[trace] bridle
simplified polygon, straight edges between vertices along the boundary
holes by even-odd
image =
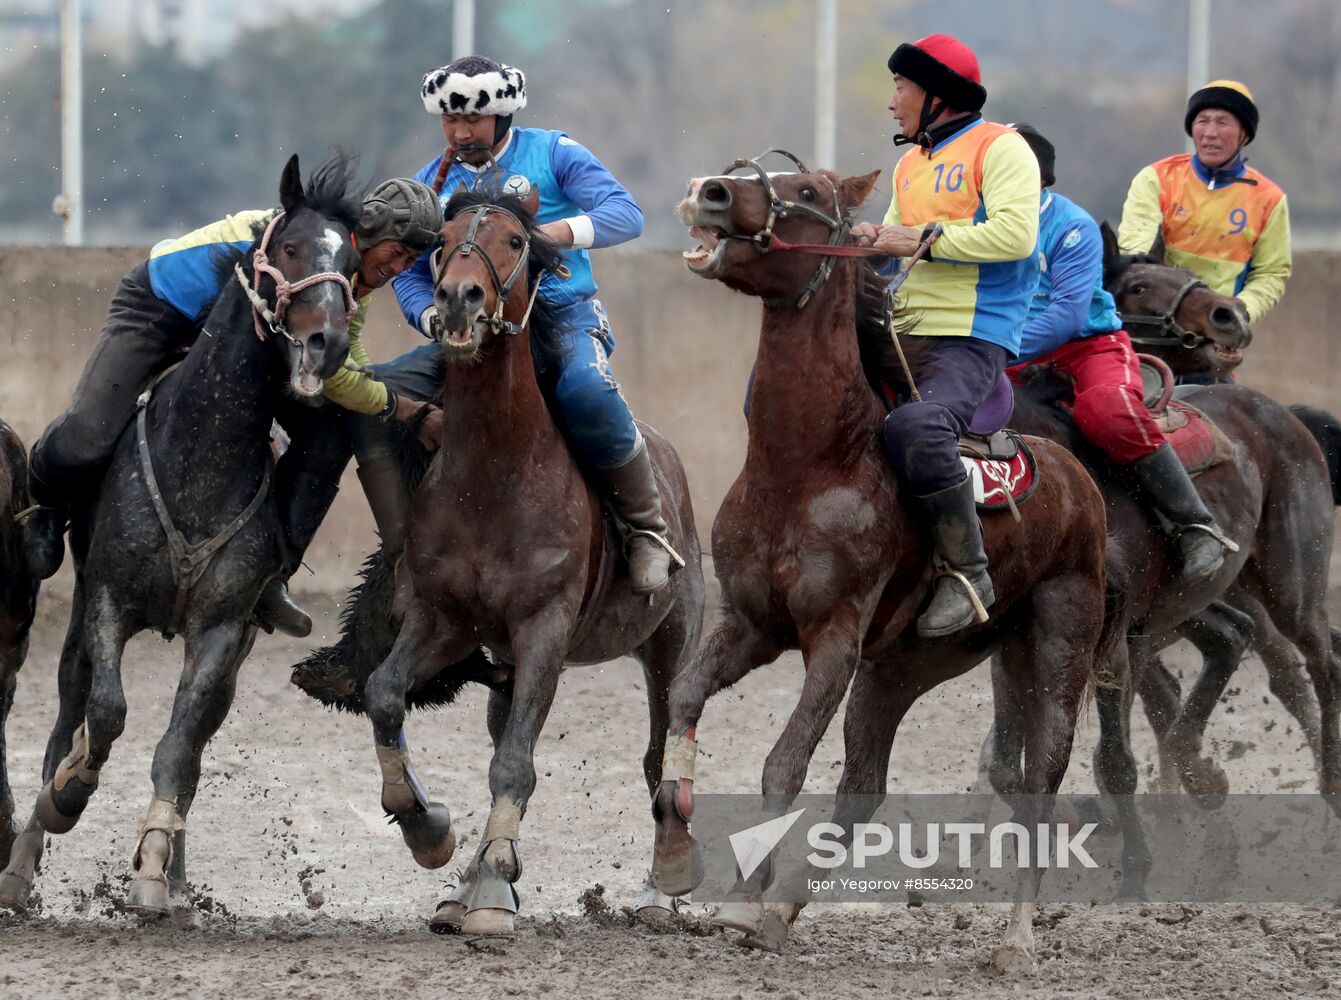
[[[288,281],[281,271],[269,263],[267,246],[285,212],[281,211],[274,216],[267,226],[253,257],[254,272],[258,275],[263,273],[271,277],[276,286],[274,309],[270,308],[268,302],[249,281],[239,261],[233,266],[237,277],[253,306],[253,316],[256,335],[262,341],[266,341],[266,333],[261,323],[264,318],[270,331],[283,337],[296,347],[300,344],[287,330],[283,322],[286,311],[293,297],[307,288],[323,282],[336,282],[343,290],[348,314],[352,315],[356,307],[354,295],[349,281],[341,273],[330,271],[317,273],[293,282]]]
[[[778,195],[767,172],[758,161],[773,153],[790,160],[803,175],[812,173],[797,156],[781,148],[771,148],[754,158],[736,160],[723,171],[724,176],[741,169],[752,169],[758,176],[769,205],[769,212],[764,228],[753,235],[724,234],[720,239],[749,242],[761,254],[777,251],[793,251],[816,254],[822,257],[819,267],[800,295],[791,305],[798,309],[802,308],[829,278],[839,256],[878,256],[882,254],[869,248],[844,246],[851,230],[851,220],[842,212],[838,187],[827,174],[817,174],[828,186],[833,198],[834,214],[830,215],[812,204],[784,199]],[[798,213],[806,214],[823,223],[829,229],[829,238],[826,244],[791,244],[776,235],[773,230],[779,220]],[[789,299],[763,299],[766,306],[788,305]]]
[[[1178,324],[1175,317],[1185,298],[1194,290],[1210,288],[1205,282],[1193,276],[1179,288],[1168,307],[1161,315],[1121,315],[1124,326],[1128,330],[1131,343],[1146,346],[1172,346],[1179,343],[1185,348],[1194,349],[1210,341],[1208,337],[1187,330]],[[1130,335],[1131,326],[1153,328],[1158,332],[1144,336]]]
[[[530,258],[531,239],[528,228],[517,215],[499,206],[482,204],[462,211],[473,215],[464,238],[449,250],[441,246],[431,255],[430,264],[435,288],[452,257],[458,254],[464,258],[477,251],[487,268],[494,286],[496,304],[493,315],[477,321],[498,333],[512,335],[520,334],[527,326],[541,283],[538,277],[529,295],[526,312],[518,324],[503,319],[503,314],[512,288],[525,272]],[[478,230],[484,219],[491,214],[502,216],[516,225],[520,231],[523,243],[518,261],[506,280],[502,279],[498,270],[488,253],[477,241]],[[546,268],[562,278],[568,276],[568,269],[561,264]],[[433,338],[440,341],[441,333]]]

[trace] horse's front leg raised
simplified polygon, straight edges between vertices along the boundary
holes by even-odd
[[[455,851],[456,841],[447,806],[431,801],[412,766],[403,730],[407,693],[411,686],[464,656],[472,647],[457,640],[456,631],[423,601],[414,601],[408,609],[391,653],[365,683],[365,703],[373,725],[376,754],[382,777],[381,804],[388,815],[399,825],[403,837],[417,863],[430,870],[447,865]]]
[[[190,630],[186,637],[186,665],[179,682],[168,728],[156,747],[151,769],[153,793],[141,827],[132,861],[135,871],[128,893],[127,908],[149,916],[164,916],[183,901],[186,885],[185,862],[185,820],[196,793],[204,748],[225,720],[233,701],[238,671],[255,638],[256,629],[238,621],[229,621],[198,632]]]
[[[489,779],[492,803],[475,866],[474,890],[461,931],[468,935],[506,936],[513,933],[519,901],[514,886],[523,871],[517,844],[520,838],[520,822],[536,783],[534,748],[554,699],[572,626],[572,616],[563,608],[539,613],[513,630],[511,641],[517,661],[507,719],[490,765]]]
[[[739,680],[755,668],[774,661],[782,650],[729,605],[724,605],[718,622],[686,670],[677,675],[670,688],[670,720],[660,784],[653,798],[653,814],[656,830],[652,876],[656,888],[672,897],[687,894],[701,878],[693,860],[694,845],[689,826],[693,810],[694,765],[696,758],[696,728],[708,698]]]

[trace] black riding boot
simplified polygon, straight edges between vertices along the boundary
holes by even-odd
[[[672,559],[680,569],[685,562],[672,547],[667,537],[668,529],[662,513],[662,503],[645,440],[631,458],[619,467],[596,471],[604,494],[620,519],[626,523],[624,538],[631,590],[636,594],[650,594],[664,587],[668,581]]]
[[[919,498],[930,519],[935,551],[934,560],[937,572],[933,600],[917,622],[918,635],[929,638],[947,636],[985,619],[985,609],[994,604],[994,593],[981,533],[971,481],[966,479],[956,486]],[[982,616],[969,594],[971,590],[984,610]]]
[[[383,551],[394,568],[394,594],[392,608],[393,615],[398,618],[403,616],[414,593],[413,584],[403,555],[410,497],[399,462],[394,456],[383,456],[359,464],[357,472],[382,542]]]
[[[1166,443],[1154,452],[1128,465],[1141,491],[1165,522],[1170,533],[1174,535],[1181,558],[1183,581],[1194,583],[1208,578],[1222,567],[1226,551],[1237,551],[1237,545],[1226,538],[1201,499],[1191,479],[1171,446]]]
[[[311,540],[338,492],[338,481],[331,481],[302,471],[278,479],[280,517],[284,532],[286,556],[283,574],[270,580],[263,590],[255,610],[263,628],[274,629],[299,638],[307,637],[313,628],[310,616],[292,601],[287,590],[287,580],[296,571]]]

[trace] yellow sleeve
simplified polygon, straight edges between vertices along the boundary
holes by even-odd
[[[388,398],[386,386],[359,369],[368,366],[371,362],[361,341],[361,333],[365,323],[371,298],[371,293],[360,298],[349,324],[350,347],[348,357],[343,367],[325,381],[323,392],[325,398],[347,410],[367,414],[376,414],[385,408]]]
[[[1238,296],[1248,310],[1250,322],[1255,323],[1269,311],[1282,298],[1286,282],[1292,270],[1292,256],[1288,210],[1286,199],[1283,194],[1253,247],[1249,273],[1244,286]]]
[[[1163,224],[1163,215],[1160,205],[1160,182],[1153,166],[1147,166],[1136,175],[1131,184],[1124,204],[1118,232],[1118,240],[1120,251],[1125,254],[1144,254],[1149,252]]]
[[[882,222],[883,225],[901,225],[901,215],[898,203],[897,185],[899,181],[898,174],[898,167],[896,163],[892,176],[892,187],[891,202]]]
[[[931,249],[932,259],[940,262],[986,263],[1022,260],[1033,254],[1037,241],[1040,199],[1040,172],[1038,162],[1024,138],[1012,132],[1003,134],[993,141],[984,154],[981,195],[986,216],[985,221],[967,225],[948,225]]]

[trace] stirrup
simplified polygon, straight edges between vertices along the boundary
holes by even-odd
[[[14,521],[21,526],[34,515],[40,511],[49,510],[53,511],[57,509],[48,505],[38,504],[33,504],[28,507],[14,514]]]
[[[1218,542],[1230,553],[1236,553],[1240,552],[1240,546],[1228,537],[1214,524],[1192,523],[1178,526],[1176,533],[1179,537],[1188,531],[1197,530],[1208,534]]]
[[[686,562],[663,535],[650,530],[632,528],[625,533],[625,546],[626,552],[630,540],[639,537],[644,537],[653,541],[668,553],[674,563],[676,568],[681,569],[686,566]]]

